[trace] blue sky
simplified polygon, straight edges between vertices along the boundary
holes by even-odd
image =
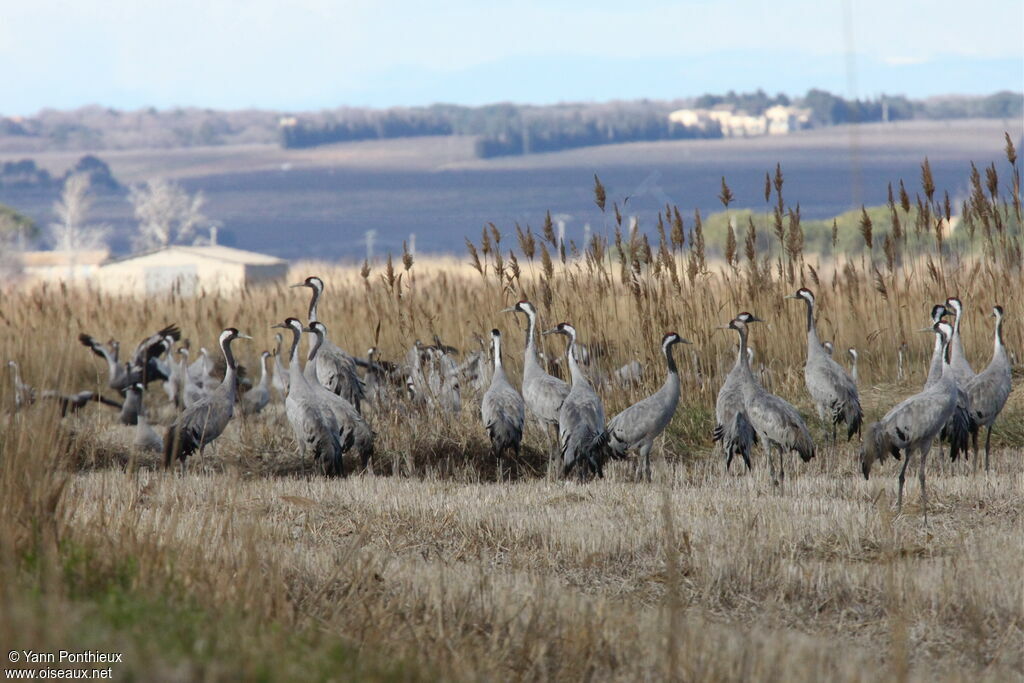
[[[748,0],[671,2],[554,0],[500,4],[465,1],[391,2],[308,0],[31,0],[5,2],[0,17],[0,114],[31,114],[43,107],[70,108],[93,103],[120,108],[188,106],[298,110],[343,106],[421,105],[439,101],[474,104],[497,101],[536,102],[686,97],[709,91],[764,89],[798,94],[817,86],[844,94],[904,93],[912,96],[1024,89],[1024,4],[1017,0],[846,1],[782,0],[773,3]]]

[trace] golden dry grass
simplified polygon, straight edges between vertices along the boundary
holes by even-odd
[[[922,385],[932,340],[922,333],[931,304],[957,293],[968,304],[963,340],[976,370],[986,365],[992,342],[985,313],[996,302],[1007,310],[1006,343],[1020,353],[1024,302],[1018,219],[982,236],[983,256],[932,251],[887,268],[885,262],[815,264],[801,254],[706,268],[690,234],[685,248],[624,242],[618,252],[601,243],[563,261],[552,243],[518,241],[513,265],[507,236],[490,231],[467,265],[424,261],[363,270],[300,263],[294,280],[316,272],[329,284],[320,312],[336,341],[356,354],[375,344],[386,358],[399,359],[414,339],[435,335],[467,351],[493,326],[505,330],[507,366],[518,378],[522,355],[521,322],[497,312],[522,296],[539,304],[545,325],[571,319],[591,346],[608,350],[597,362],[605,373],[636,357],[646,366],[641,387],[603,390],[609,415],[659,385],[663,372],[657,349],[662,333],[672,329],[695,342],[681,356],[684,394],[675,418],[655,451],[655,482],[636,483],[630,463],[612,465],[605,480],[582,484],[543,477],[549,435],[531,424],[516,480],[498,484],[470,390],[461,415],[443,416],[394,401],[366,411],[379,435],[373,473],[327,480],[299,458],[279,403],[249,422],[238,421],[182,475],[163,472],[154,457],[131,452],[131,431],[98,407],[62,421],[45,402],[13,414],[10,381],[0,387],[0,591],[0,640],[12,648],[106,647],[127,653],[121,676],[180,680],[254,678],[528,680],[1006,680],[1024,678],[1021,505],[1024,476],[1024,395],[1016,390],[997,424],[992,472],[975,472],[974,461],[949,464],[935,449],[929,467],[929,520],[924,524],[913,480],[901,515],[893,511],[896,471],[891,463],[865,482],[856,467],[856,443],[824,446],[809,465],[790,458],[786,493],[774,491],[757,456],[753,474],[727,473],[710,440],[715,394],[734,357],[734,339],[714,328],[744,309],[770,321],[752,332],[764,382],[807,414],[816,438],[823,434],[803,389],[803,305],[782,299],[803,283],[818,293],[820,335],[861,351],[861,391],[867,419],[874,419]],[[238,352],[248,366],[272,340],[270,324],[305,311],[306,292],[279,286],[229,297],[116,300],[85,289],[44,288],[9,294],[0,307],[0,357],[21,360],[24,379],[42,388],[104,387],[105,368],[74,340],[79,330],[131,343],[168,322],[177,322],[194,344],[212,347],[218,330],[232,324],[257,338]],[[147,399],[157,423],[174,416],[158,388]],[[909,342],[908,377],[896,382],[896,347]]]

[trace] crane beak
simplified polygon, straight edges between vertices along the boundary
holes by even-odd
[[[239,339],[243,339],[252,340],[253,338],[252,336],[242,333],[238,333],[237,338]]]
[[[917,330],[916,331],[916,332],[921,333],[934,333],[935,331],[933,328],[929,327],[925,328],[924,328]]]
[[[784,299],[796,299],[800,298],[798,296],[794,294],[789,294],[791,295],[784,295]]]
[[[503,313],[512,313],[516,312],[516,311],[515,307],[510,307],[502,309],[498,312]]]
[[[288,326],[283,323],[278,323],[271,326],[271,329],[288,329]]]
[[[302,282],[304,283],[299,283],[290,285],[289,288],[307,287],[306,283]]]
[[[550,329],[542,332],[541,334],[543,335],[547,335],[559,332],[558,328],[552,328]]]
[[[679,341],[680,343],[689,344],[693,345],[692,344],[692,342],[684,338],[681,338],[680,336]]]

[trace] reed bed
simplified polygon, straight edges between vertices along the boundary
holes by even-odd
[[[525,297],[538,305],[544,327],[571,320],[596,356],[592,371],[606,373],[635,358],[645,366],[639,386],[601,388],[610,415],[661,383],[660,336],[674,330],[694,343],[680,357],[684,393],[675,418],[655,451],[655,483],[637,483],[630,463],[613,465],[605,480],[583,484],[546,478],[550,435],[531,424],[513,482],[498,483],[472,393],[466,388],[462,413],[444,415],[396,402],[365,411],[379,437],[372,473],[327,480],[299,458],[279,402],[253,420],[237,420],[182,476],[162,471],[155,457],[131,451],[131,431],[98,406],[63,420],[45,400],[15,414],[9,380],[0,389],[0,640],[11,649],[105,648],[126,652],[116,676],[170,680],[309,677],[320,679],[739,680],[1009,680],[1024,677],[1021,510],[1024,398],[1016,389],[996,426],[992,472],[934,457],[929,476],[931,513],[925,526],[912,485],[902,515],[894,516],[891,465],[867,483],[858,474],[855,443],[824,447],[809,465],[796,465],[785,495],[775,493],[757,457],[753,473],[726,472],[710,440],[715,394],[735,355],[735,339],[716,328],[744,309],[769,321],[752,331],[756,367],[769,387],[801,408],[819,441],[825,435],[803,388],[804,306],[782,299],[802,285],[815,290],[820,337],[860,351],[860,386],[867,419],[876,418],[923,383],[933,338],[920,333],[932,304],[956,294],[967,304],[963,344],[976,371],[987,364],[992,345],[991,305],[1006,309],[1005,343],[1018,355],[1024,341],[1019,161],[1008,140],[1008,172],[984,168],[972,174],[972,191],[959,208],[958,236],[949,232],[952,201],[932,187],[926,162],[914,197],[901,182],[893,193],[887,225],[862,220],[863,256],[826,260],[803,253],[799,207],[786,201],[782,169],[766,175],[764,212],[773,246],[762,250],[753,224],[730,227],[719,258],[704,243],[701,218],[668,206],[650,232],[629,230],[621,215],[625,198],[608,197],[595,177],[595,235],[585,246],[559,242],[550,219],[539,227],[486,228],[467,244],[468,259],[436,260],[405,253],[359,269],[320,263],[295,264],[293,282],[316,273],[328,284],[319,312],[335,341],[357,356],[376,345],[385,359],[400,360],[415,339],[440,338],[468,353],[494,326],[504,331],[508,372],[519,377],[523,346],[522,321],[497,311]],[[283,285],[228,295],[119,300],[80,286],[8,291],[0,305],[0,357],[18,359],[24,379],[40,389],[104,388],[106,368],[75,340],[80,330],[130,343],[173,321],[193,343],[214,349],[217,332],[232,325],[256,337],[237,351],[248,369],[272,342],[271,324],[306,311],[307,295]],[[167,424],[174,414],[156,385],[147,400],[155,422]],[[907,342],[906,375],[897,380],[897,348]],[[563,343],[543,341],[549,360],[563,354]],[[730,212],[732,192],[723,178],[720,202]]]

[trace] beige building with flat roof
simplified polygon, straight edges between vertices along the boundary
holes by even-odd
[[[269,284],[286,280],[289,267],[287,261],[272,256],[218,245],[210,246],[171,245],[151,251],[124,257],[106,262],[91,275],[90,284],[103,291],[112,294],[152,296],[174,292],[183,296],[192,296],[206,292],[228,292],[239,291],[255,285]]]

